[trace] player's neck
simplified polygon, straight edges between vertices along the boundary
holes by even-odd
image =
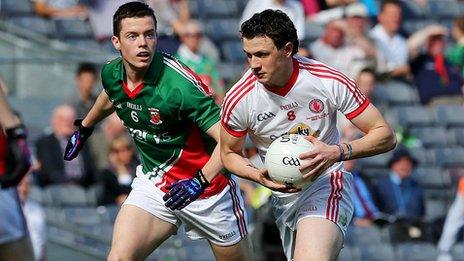
[[[146,72],[146,70],[142,70],[135,68],[134,69],[130,64],[124,66],[126,75],[125,74],[125,79],[128,89],[132,91],[134,89],[140,84],[142,83]]]
[[[271,84],[274,87],[284,87],[289,81],[293,73],[293,60],[291,59],[287,61],[286,60],[285,64],[282,64],[282,71],[281,69],[280,74],[277,78],[276,76],[276,82]]]

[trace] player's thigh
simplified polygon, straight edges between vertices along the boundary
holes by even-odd
[[[255,259],[253,257],[253,253],[252,244],[250,238],[247,236],[236,244],[229,246],[220,246],[216,244],[210,243],[213,253],[217,261],[242,261],[246,260],[250,261]]]
[[[123,205],[117,216],[114,227],[112,243],[110,254],[108,258],[110,260],[137,260],[145,258],[147,256],[178,229],[175,225],[156,217],[150,213],[138,207],[131,205]]]
[[[343,235],[339,227],[331,221],[327,219],[316,217],[307,217],[302,219],[298,222],[296,236],[296,241],[294,251],[294,261],[311,260],[316,260],[320,261],[327,260],[336,260],[337,257],[342,247],[343,241]]]
[[[32,246],[29,237],[24,237],[9,243],[0,244],[0,260],[5,261],[34,261],[34,255]]]

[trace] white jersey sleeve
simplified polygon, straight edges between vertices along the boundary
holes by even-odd
[[[246,135],[249,126],[249,122],[248,118],[249,112],[246,96],[255,86],[256,79],[250,69],[244,75],[227,93],[222,106],[221,113],[221,123],[225,130],[230,134],[235,137],[241,137]]]
[[[360,114],[369,104],[369,99],[360,91],[355,82],[343,73],[337,70],[322,64],[316,64],[321,67],[321,69],[326,71],[325,77],[327,81],[325,82],[329,85],[327,89],[329,90],[328,96],[333,102],[336,105],[337,109],[345,115],[347,119],[351,120]]]

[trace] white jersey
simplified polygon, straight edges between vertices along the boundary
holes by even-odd
[[[339,144],[339,134],[337,128],[337,111],[341,111],[348,119],[352,119],[361,113],[369,104],[369,100],[357,87],[354,81],[342,73],[320,62],[302,57],[296,56],[293,59],[293,73],[287,84],[283,88],[278,88],[265,86],[258,82],[250,68],[243,76],[228,92],[224,101],[221,113],[221,123],[230,134],[236,137],[242,137],[248,133],[259,151],[260,155],[264,156],[270,143],[281,135],[294,133],[304,135],[311,135],[328,144]]]

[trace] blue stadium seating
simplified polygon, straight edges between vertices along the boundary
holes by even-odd
[[[398,105],[409,105],[418,104],[419,98],[417,90],[411,86],[407,84],[400,82],[387,82],[385,83],[379,83],[374,90],[373,96],[374,100],[378,101],[382,103],[386,103],[391,106]]]
[[[237,63],[243,63],[246,59],[245,53],[243,52],[242,45],[240,41],[230,41],[222,43],[222,47],[223,53],[225,58],[228,62]]]
[[[53,201],[55,205],[62,206],[88,206],[88,200],[87,195],[85,189],[79,186],[75,185],[52,185],[47,187],[45,191],[49,194]]]
[[[231,19],[227,18],[225,19],[211,19],[206,22],[205,27],[205,31],[207,35],[217,42],[220,42],[233,39],[238,40],[240,39],[239,28],[239,19]]]
[[[414,176],[419,183],[425,188],[437,188],[442,189],[451,187],[451,179],[447,171],[438,167],[418,167],[415,172]]]
[[[55,20],[57,30],[62,38],[65,39],[87,39],[93,36],[92,28],[91,27],[88,21],[77,19],[61,19],[59,20]]]
[[[2,4],[1,9],[1,13],[8,17],[21,16],[26,16],[31,15],[33,14],[33,10],[32,1],[28,0],[4,0],[0,3]]]
[[[464,108],[463,106],[455,105],[440,105],[435,108],[437,119],[439,123],[447,127],[452,127],[459,126],[464,127]]]
[[[17,26],[20,26],[29,30],[46,36],[51,38],[55,38],[56,36],[56,30],[55,25],[53,21],[44,19],[39,17],[35,17],[31,16],[29,17],[23,16],[25,17],[13,17],[8,20],[11,24],[13,24]]]
[[[363,246],[360,248],[361,256],[361,260],[378,261],[386,261],[386,260],[390,261],[397,260],[396,257],[393,247],[389,244],[384,244],[380,245],[369,245]]]
[[[453,148],[440,148],[434,149],[435,156],[437,163],[439,166],[447,168],[452,167],[464,167],[464,149],[460,147],[455,147]]]
[[[436,260],[438,253],[436,247],[430,243],[424,243],[406,243],[398,245],[398,256],[399,260],[410,261]]]
[[[406,128],[417,126],[431,126],[436,125],[436,119],[435,115],[433,111],[419,105],[414,106],[408,106],[394,107],[394,111],[396,112],[396,116],[400,125]]]
[[[410,129],[412,135],[420,140],[424,147],[443,147],[447,145],[450,145],[454,143],[454,136],[450,136],[445,128],[439,127],[414,127]]]
[[[441,19],[442,18],[453,18],[457,17],[461,14],[460,12],[460,8],[458,2],[455,0],[428,0],[429,8],[431,14],[437,18]]]
[[[206,18],[210,18],[215,17],[217,18],[234,17],[241,15],[241,13],[239,10],[239,3],[235,1],[223,0],[203,0],[202,3],[201,7],[203,11]]]
[[[436,162],[435,161],[435,155],[429,150],[425,148],[419,147],[412,147],[414,148],[409,148],[409,151],[414,158],[418,161],[420,167],[421,166],[434,166]]]

